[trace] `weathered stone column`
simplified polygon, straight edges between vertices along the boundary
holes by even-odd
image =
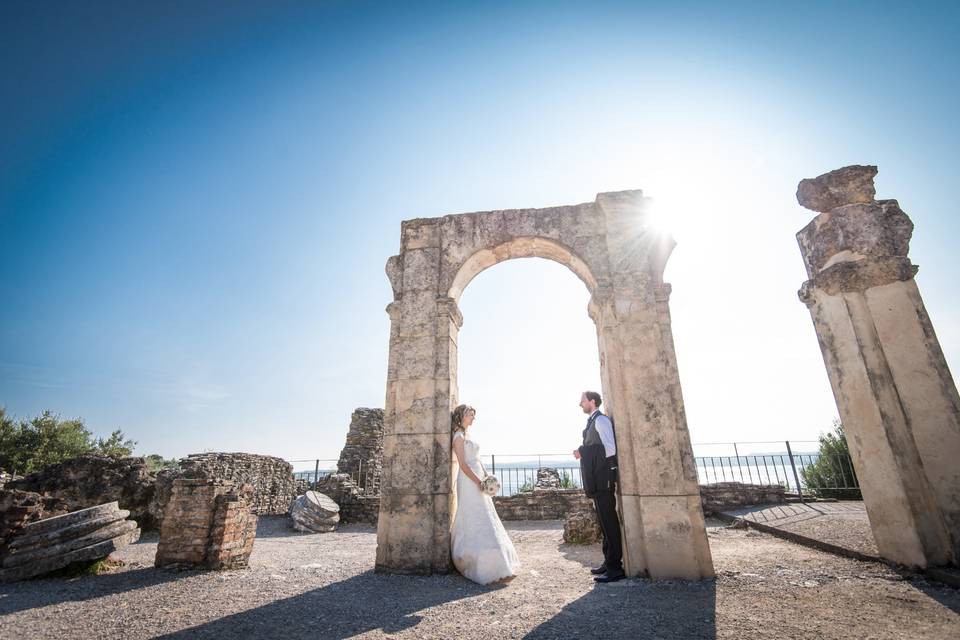
[[[875,166],[849,166],[800,183],[797,194],[800,205],[821,213],[797,234],[808,276],[798,295],[810,310],[879,552],[887,560],[918,567],[955,564],[960,556],[960,399],[914,279],[917,267],[909,261],[908,252],[913,224],[895,200],[874,200]]]
[[[451,501],[451,443],[450,414],[455,397],[456,341],[462,319],[454,300],[436,295],[440,252],[435,224],[414,220],[403,224],[403,252],[388,261],[387,271],[394,288],[395,301],[387,307],[392,321],[384,420],[383,466],[376,566],[377,571],[426,574],[447,572],[452,568],[450,552]]]
[[[629,192],[597,198],[605,213],[612,282],[595,290],[590,309],[598,331],[606,409],[615,418],[620,476],[620,506],[624,536],[624,556],[627,574],[664,578],[703,579],[714,575],[676,361],[668,302],[671,286],[662,282],[662,274],[674,240],[644,228],[647,200]]]

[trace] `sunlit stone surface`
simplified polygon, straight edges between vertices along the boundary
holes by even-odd
[[[650,225],[650,201],[637,191],[598,194],[595,202],[554,208],[496,211],[403,221],[400,253],[388,260],[386,269],[395,297],[389,308],[391,328],[384,424],[384,454],[376,567],[382,571],[420,573],[451,571],[449,531],[456,504],[451,477],[450,411],[457,403],[457,336],[463,320],[457,304],[463,290],[479,272],[505,259],[540,256],[568,266],[593,293],[588,311],[597,326],[604,408],[615,417],[621,478],[621,508],[626,569],[629,574],[698,579],[714,575],[675,358],[668,301],[671,287],[662,281],[663,269],[675,242]]]
[[[960,399],[914,279],[917,268],[907,257],[913,224],[895,200],[873,200],[875,167],[846,167],[800,183],[798,202],[821,213],[797,234],[809,278],[800,289],[800,299],[809,307],[846,434],[879,553],[891,561],[914,566],[957,564],[960,550]]]

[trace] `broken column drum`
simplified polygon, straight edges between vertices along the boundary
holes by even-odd
[[[800,205],[820,213],[796,235],[809,278],[798,293],[810,311],[847,439],[872,529],[881,557],[901,564],[922,567],[957,563],[960,551],[960,399],[914,278],[918,269],[907,256],[914,225],[895,200],[874,200],[876,166],[849,166],[800,183],[797,194]]]
[[[388,307],[391,327],[384,423],[383,467],[376,565],[378,571],[409,573],[443,573],[451,570],[450,529],[456,506],[452,474],[450,412],[457,403],[457,336],[463,320],[457,303],[465,287],[479,272],[506,259],[528,257],[548,258],[569,267],[592,293],[587,312],[596,324],[604,408],[616,418],[625,567],[629,575],[699,579],[714,575],[675,357],[668,301],[671,287],[662,281],[663,270],[675,242],[650,225],[650,201],[638,191],[599,194],[594,202],[562,207],[463,214],[402,222],[400,254],[389,258],[386,268],[395,299]],[[571,425],[571,438],[579,438],[579,430]]]

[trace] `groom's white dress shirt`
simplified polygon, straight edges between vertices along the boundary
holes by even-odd
[[[616,455],[616,446],[612,423],[608,417],[598,411],[591,415],[597,415],[594,425],[601,440],[604,446],[606,458]]]

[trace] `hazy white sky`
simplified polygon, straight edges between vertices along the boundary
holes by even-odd
[[[878,198],[897,198],[917,225],[911,250],[920,287],[950,364],[960,361],[955,153],[958,143],[958,16],[938,3],[733,3],[423,3],[314,3],[277,1],[225,3],[6,5],[0,10],[0,297],[0,403],[20,418],[50,409],[66,417],[82,416],[99,435],[118,427],[139,442],[138,452],[177,456],[205,450],[239,450],[299,459],[337,457],[354,407],[383,405],[391,293],[383,263],[398,250],[401,220],[450,213],[588,202],[599,192],[638,188],[657,200],[679,243],[667,267],[679,368],[693,442],[814,439],[837,415],[808,313],[795,294],[805,277],[794,234],[814,216],[794,201],[798,180],[853,163],[879,165]],[[584,422],[576,404],[583,387],[599,385],[596,340],[583,284],[561,265],[538,259],[499,264],[476,277],[461,298],[460,397],[480,409],[475,433],[485,453],[562,453],[572,449]]]

